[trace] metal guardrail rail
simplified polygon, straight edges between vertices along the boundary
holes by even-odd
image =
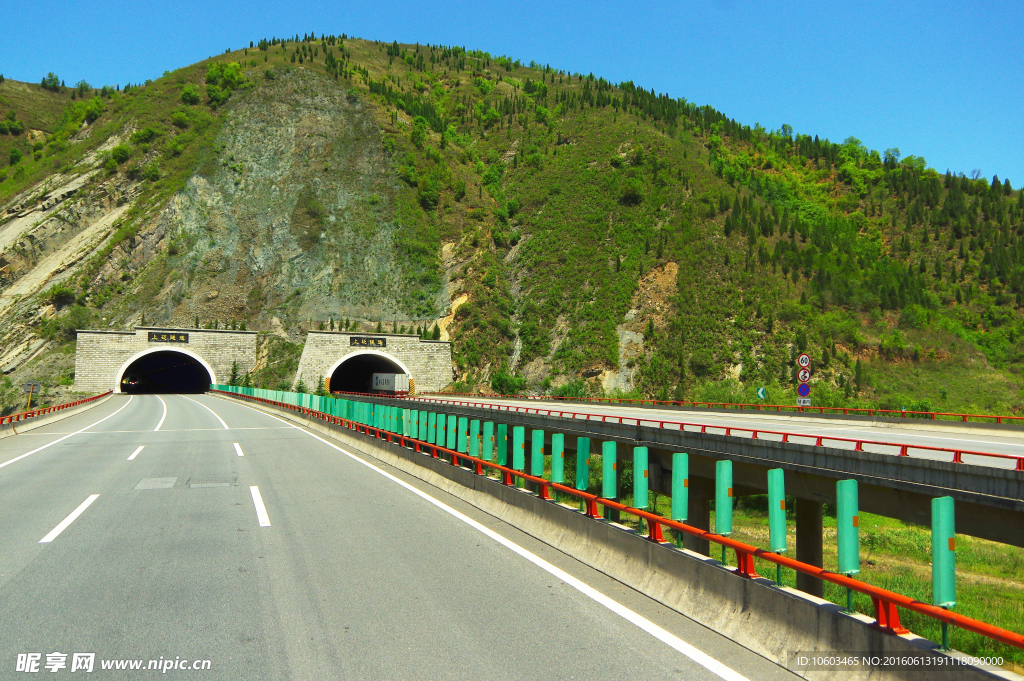
[[[468,463],[476,474],[483,476],[486,470],[498,474],[501,485],[512,486],[517,479],[535,484],[539,498],[553,502],[551,490],[578,498],[584,503],[586,516],[601,521],[598,506],[619,510],[642,519],[646,522],[648,540],[665,545],[662,528],[667,527],[720,545],[735,552],[738,566],[734,573],[747,579],[760,577],[755,570],[755,557],[838,585],[868,596],[875,607],[875,626],[887,633],[900,635],[909,631],[900,625],[898,608],[903,608],[1017,648],[1024,649],[1024,636],[885,589],[747,544],[672,520],[645,510],[635,508],[505,466],[444,447],[308,408],[258,397],[211,388],[213,392],[283,408],[364,434],[437,458],[446,455],[453,466]]]
[[[829,443],[853,443],[852,451],[865,451],[864,445],[884,448],[901,457],[909,457],[911,451],[949,453],[952,463],[963,463],[964,455],[1015,461],[1015,470],[1024,471],[1024,455],[1004,454],[935,446],[843,437],[839,436],[804,434],[797,432],[681,421],[656,418],[641,418],[549,409],[463,400],[456,400],[439,397],[403,396],[396,398],[408,401],[491,409],[498,411],[544,415],[577,420],[657,425],[658,428],[704,433],[711,431],[723,431],[726,437],[743,437],[735,433],[748,433],[748,438],[757,439],[764,435],[779,435],[783,443],[806,444],[822,447]],[[348,395],[377,398],[388,397],[380,394],[362,393],[337,393]],[[797,438],[809,442],[798,442],[791,438]]]
[[[458,397],[487,397],[535,401],[582,402],[622,405],[639,405],[684,407],[743,411],[752,410],[760,411],[793,412],[804,414],[830,414],[878,416],[968,422],[972,419],[984,422],[993,421],[997,424],[1006,424],[1024,425],[1024,416],[957,413],[840,407],[807,407],[792,405],[772,405],[756,403],[742,403],[679,401],[646,399],[593,397],[569,397],[460,393],[424,392],[419,395],[453,396]]]
[[[83,399],[59,405],[52,406],[11,415],[0,417],[0,425],[4,425],[21,421],[73,407],[96,400],[111,394],[114,391],[107,391],[107,392]]]

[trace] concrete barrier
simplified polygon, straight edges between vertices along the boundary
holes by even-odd
[[[0,439],[12,436],[39,428],[92,408],[110,399],[113,395],[106,395],[95,400],[71,407],[36,416],[22,421],[13,422],[0,425]]]
[[[796,651],[825,653],[852,652],[876,655],[912,655],[965,657],[961,653],[939,651],[934,643],[914,634],[891,635],[874,628],[874,620],[863,615],[842,613],[839,606],[789,588],[780,588],[768,579],[746,579],[711,558],[666,544],[655,544],[623,525],[588,518],[573,507],[541,499],[529,493],[408,449],[288,410],[246,401],[249,406],[273,413],[353,447],[469,503],[765,657],[813,681],[848,681],[926,678],[920,670],[877,668],[866,671],[802,671],[792,666],[789,653]],[[942,678],[951,681],[993,679],[1024,681],[1024,677],[1009,672],[960,665],[943,667]]]

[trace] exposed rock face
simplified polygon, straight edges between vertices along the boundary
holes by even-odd
[[[205,166],[169,204],[162,217],[168,238],[191,244],[186,266],[196,292],[219,291],[221,296],[203,305],[220,311],[220,317],[240,317],[273,307],[300,292],[301,304],[290,312],[299,319],[311,317],[414,318],[416,310],[408,309],[408,301],[415,297],[415,279],[396,249],[398,194],[390,159],[374,121],[358,100],[309,71],[298,70],[260,85],[234,105],[220,137],[218,163]],[[182,322],[199,313],[193,295],[174,310]],[[429,291],[432,303],[439,291]]]

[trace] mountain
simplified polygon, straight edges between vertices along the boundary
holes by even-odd
[[[72,381],[74,327],[122,328],[137,324],[238,326],[266,331],[259,384],[287,383],[305,330],[312,326],[433,332],[454,340],[458,392],[492,385],[569,395],[611,393],[670,398],[753,401],[756,386],[769,387],[769,402],[793,401],[797,352],[814,357],[813,404],[1020,412],[1024,289],[1024,195],[1005,181],[934,172],[919,157],[867,150],[855,137],[838,144],[815,136],[740,124],[714,109],[640,87],[453,46],[407,45],[329,36],[264,40],[135,86],[65,87],[53,73],[36,84],[0,81],[0,158],[10,163],[0,174],[0,364],[8,376],[3,408],[15,408],[15,383],[28,376],[45,382],[54,401]]]

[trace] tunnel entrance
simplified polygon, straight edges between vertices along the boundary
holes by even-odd
[[[213,381],[209,372],[199,361],[188,355],[170,350],[147,354],[134,361],[124,370],[120,385],[120,392],[134,394],[192,394],[205,392]]]
[[[329,384],[331,392],[355,392],[362,393],[371,392],[372,386],[372,373],[383,373],[406,374],[406,370],[396,362],[380,355],[372,354],[357,354],[339,364],[331,375]]]

